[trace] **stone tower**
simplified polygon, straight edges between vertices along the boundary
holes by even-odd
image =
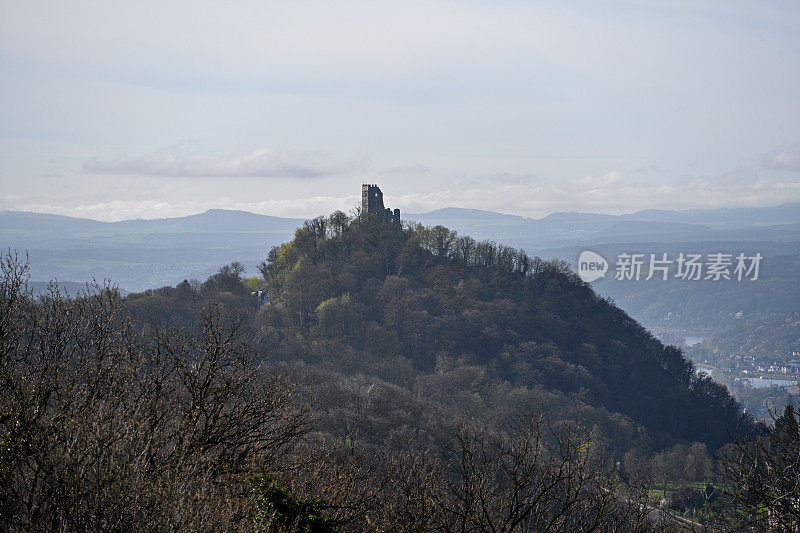
[[[362,212],[370,214],[380,214],[384,212],[383,194],[378,186],[373,184],[362,184]]]
[[[400,210],[396,209],[392,210],[384,206],[383,199],[383,193],[377,185],[373,184],[362,184],[362,216],[374,215],[391,223],[400,225]]]

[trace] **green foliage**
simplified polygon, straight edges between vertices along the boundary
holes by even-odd
[[[263,280],[258,276],[254,276],[241,280],[247,290],[251,292],[258,291],[261,287]]]
[[[324,513],[329,507],[324,500],[312,498],[305,499],[296,497],[287,489],[279,484],[271,474],[259,474],[252,477],[249,481],[253,484],[254,504],[257,512],[254,519],[256,531],[294,531],[304,533],[325,533],[334,531],[333,520]]]

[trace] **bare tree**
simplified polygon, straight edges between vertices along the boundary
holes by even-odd
[[[397,456],[391,483],[390,510],[398,519],[392,529],[407,531],[432,531],[455,532],[482,531],[503,532],[554,531],[653,531],[664,527],[663,521],[647,504],[647,491],[626,486],[603,466],[593,434],[580,424],[563,424],[553,428],[540,416],[519,417],[500,432],[464,425],[454,438],[452,451],[440,458],[430,452],[407,450]]]
[[[134,328],[117,290],[104,286],[75,299],[64,298],[54,285],[48,295],[34,301],[26,287],[27,268],[17,256],[5,255],[0,280],[0,464],[0,521],[11,531],[230,529],[249,525],[250,494],[247,479],[253,472],[286,467],[289,450],[306,431],[309,419],[304,409],[293,406],[293,385],[255,365],[255,353],[238,337],[239,323],[225,324],[216,308],[207,310],[196,332],[176,330],[148,336]]]
[[[723,528],[729,531],[751,530],[756,531],[797,531],[800,527],[800,421],[793,405],[788,405],[780,416],[773,412],[774,428],[761,427],[756,433],[734,436],[731,443],[724,448],[718,461],[717,472],[723,479],[727,495],[732,501],[732,505],[720,516]]]

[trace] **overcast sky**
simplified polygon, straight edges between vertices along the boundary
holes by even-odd
[[[536,217],[556,211],[630,212],[638,209],[755,206],[800,201],[800,1],[647,2],[417,1],[147,1],[40,1],[3,2],[0,20],[0,209],[39,211],[110,220],[187,215],[211,208],[241,209],[280,216],[306,217],[355,206],[362,182],[379,183],[389,205],[412,213],[451,206],[485,209]]]

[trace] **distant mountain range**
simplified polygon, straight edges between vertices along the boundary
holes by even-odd
[[[408,215],[405,217],[427,225],[441,224],[479,239],[489,239],[523,248],[533,253],[574,244],[594,245],[623,242],[684,242],[739,241],[800,242],[800,204],[785,204],[776,207],[673,211],[659,210],[645,210],[630,214],[615,215],[569,212],[554,213],[539,219],[535,219],[486,211],[452,208],[436,210],[428,213]]]
[[[55,215],[12,211],[0,212],[0,243],[3,247],[29,251],[32,279],[80,282],[110,278],[126,290],[140,290],[179,282],[185,278],[205,278],[223,264],[236,260],[243,261],[252,272],[271,247],[289,240],[303,219],[277,217],[230,210],[211,210],[200,214],[176,218],[127,220],[113,223]],[[635,244],[643,248],[654,243],[705,243],[710,246],[725,242],[750,243],[750,247],[761,245],[771,255],[798,253],[800,240],[800,204],[786,204],[774,207],[672,211],[648,210],[619,215],[567,212],[556,213],[537,219],[473,209],[447,208],[419,214],[405,214],[404,219],[431,225],[441,224],[480,240],[490,240],[525,249],[530,253],[547,258],[556,257],[572,262],[582,247],[614,249]]]
[[[0,213],[0,245],[30,253],[31,279],[81,282],[109,278],[126,290],[140,290],[176,283],[186,278],[204,279],[222,265],[237,260],[244,262],[252,269],[265,256],[269,248],[289,239],[304,220],[275,217],[239,211],[211,210],[201,214],[175,218],[129,220],[111,223],[56,215],[8,211]]]

